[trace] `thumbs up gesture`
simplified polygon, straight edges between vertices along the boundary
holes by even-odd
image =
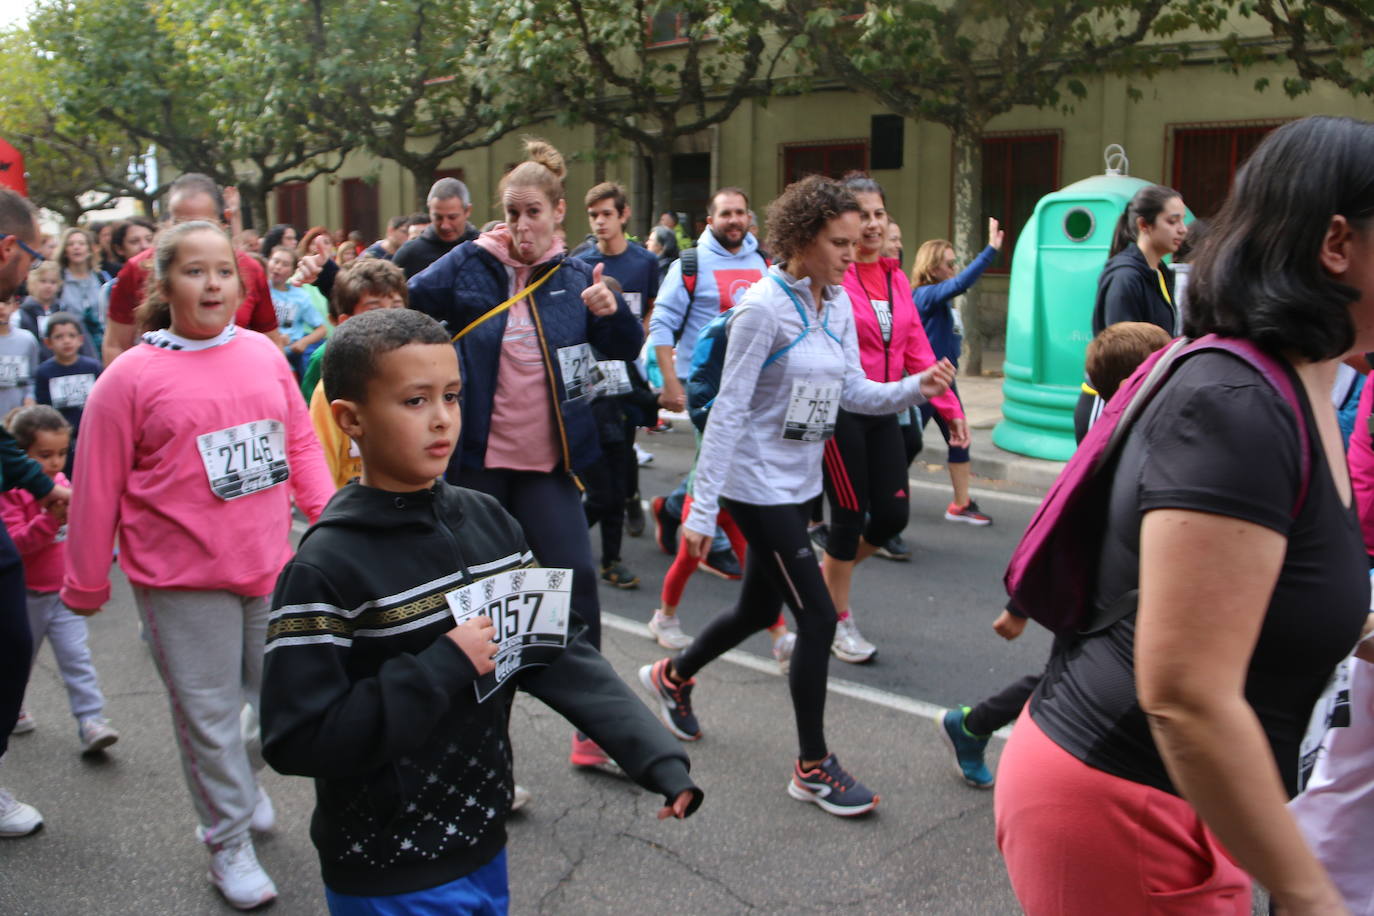
[[[603,280],[604,264],[599,262],[594,265],[592,284],[582,291],[581,296],[585,306],[597,317],[603,317],[614,313],[618,309],[614,294]]]

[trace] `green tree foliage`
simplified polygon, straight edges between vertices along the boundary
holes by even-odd
[[[792,38],[823,74],[872,97],[896,114],[945,125],[952,133],[954,149],[954,246],[969,255],[983,247],[981,206],[982,136],[990,119],[1018,107],[1065,107],[1086,96],[1085,76],[1106,71],[1124,71],[1139,75],[1179,62],[1176,49],[1149,39],[1179,30],[1192,20],[1167,7],[1168,0],[875,0],[850,9],[822,0],[778,0],[771,17],[783,34]],[[982,330],[978,318],[976,293],[970,293],[965,310],[966,341],[965,372],[982,373]]]
[[[50,58],[62,112],[77,123],[102,125],[154,147],[161,162],[179,172],[198,171],[241,188],[248,213],[262,219],[269,190],[288,181],[307,180],[340,167],[350,141],[320,109],[315,64],[308,41],[311,23],[298,4],[248,0],[130,0],[116,4],[69,0],[41,0],[30,24],[38,48]]]
[[[60,88],[55,79],[53,62],[37,50],[26,27],[14,27],[0,34],[0,57],[6,64],[0,71],[0,97],[6,101],[2,135],[24,154],[30,192],[35,204],[61,214],[70,223],[79,219],[85,211],[109,207],[117,197],[131,196],[149,204],[157,189],[148,188],[143,170],[142,146],[137,140],[103,122],[83,122],[67,116],[60,103]]]
[[[485,147],[504,135],[541,117],[545,104],[542,76],[527,69],[504,70],[490,52],[487,37],[493,5],[469,0],[384,0],[368,3],[308,0],[307,6],[321,40],[313,52],[319,63],[321,87],[331,114],[372,154],[398,163],[412,174],[418,203],[422,206],[436,169],[457,152]]]
[[[537,72],[552,93],[554,109],[565,123],[587,122],[634,145],[652,164],[653,212],[671,209],[672,156],[680,140],[728,119],[744,100],[772,92],[774,71],[787,42],[767,42],[763,33],[765,4],[696,0],[675,3],[629,0],[493,0],[491,41],[506,70]],[[655,29],[677,37],[669,42],[653,43]]]
[[[1200,0],[1192,4],[1191,13],[1208,30],[1217,31],[1236,24],[1229,14],[1260,18],[1270,29],[1269,40],[1260,40],[1232,31],[1222,40],[1223,47],[1234,64],[1243,67],[1274,58],[1275,47],[1292,63],[1297,73],[1283,78],[1282,88],[1292,98],[1310,91],[1314,83],[1327,82],[1358,96],[1374,96],[1374,0],[1292,0],[1241,0],[1235,3]],[[1271,80],[1264,76],[1256,81],[1256,89],[1265,89]]]

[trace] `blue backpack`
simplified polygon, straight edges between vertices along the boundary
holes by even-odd
[[[700,332],[693,350],[686,392],[689,418],[699,432],[704,432],[711,407],[719,390],[728,336],[728,326],[741,307],[737,305],[715,317]],[[764,369],[778,360],[805,337],[812,329],[805,310],[787,285],[776,277],[770,277],[787,293],[802,320],[802,331],[795,339],[768,357],[763,364]],[[829,329],[827,321],[820,327],[834,339],[840,342]]]

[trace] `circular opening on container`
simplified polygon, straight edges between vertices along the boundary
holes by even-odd
[[[1091,211],[1085,208],[1079,207],[1069,210],[1064,219],[1063,228],[1066,236],[1073,242],[1084,242],[1093,234],[1095,227],[1095,219]]]

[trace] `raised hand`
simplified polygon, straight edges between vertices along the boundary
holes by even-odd
[[[618,309],[614,294],[603,280],[604,264],[599,261],[594,267],[592,279],[592,284],[582,291],[581,296],[585,306],[597,317],[603,317],[614,313]]]

